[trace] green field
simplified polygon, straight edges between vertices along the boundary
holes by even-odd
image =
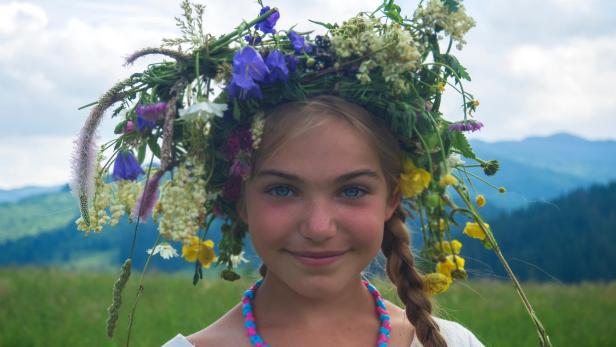
[[[0,347],[52,346],[125,346],[128,310],[134,301],[138,277],[134,273],[123,296],[124,302],[116,334],[113,339],[108,339],[105,332],[106,309],[111,299],[111,288],[116,276],[112,274],[77,273],[51,269],[0,268]],[[229,308],[237,303],[241,294],[250,285],[247,281],[232,283],[215,280],[201,282],[196,288],[191,285],[191,275],[172,275],[148,274],[144,282],[144,291],[138,306],[131,339],[131,346],[158,346],[178,333],[189,334],[209,324]],[[579,285],[525,284],[529,298],[549,333],[554,346],[616,346],[616,282],[605,284],[588,283]],[[448,292],[437,297],[441,317],[458,321],[469,328],[488,346],[537,346],[537,339],[533,327],[513,289],[507,282],[460,282]],[[393,301],[394,291],[383,283],[376,283],[385,297]]]

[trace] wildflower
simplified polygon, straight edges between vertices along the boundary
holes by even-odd
[[[280,17],[280,13],[277,11],[270,14],[267,18],[260,22],[255,25],[255,29],[260,30],[265,34],[269,33],[273,34],[277,33],[274,27]],[[259,17],[264,14],[270,10],[270,6],[266,6],[260,9]]]
[[[453,241],[442,241],[436,244],[435,248],[439,251],[449,254],[459,254],[462,247],[462,243],[460,241],[456,240],[451,240]]]
[[[437,92],[443,93],[445,90],[445,83],[443,82],[438,82],[436,86],[436,89],[439,91]]]
[[[481,194],[476,197],[476,203],[478,207],[482,207],[485,206],[486,202],[485,196]]]
[[[430,293],[434,295],[446,292],[453,280],[448,276],[438,272],[436,273],[432,273],[428,274],[424,277],[424,281],[425,289]]]
[[[486,162],[483,162],[480,164],[483,170],[485,175],[490,176],[495,175],[501,166],[497,160],[490,160]]]
[[[411,198],[421,193],[425,189],[427,188],[432,178],[430,173],[422,168],[416,168],[412,161],[410,159],[406,159],[403,165],[403,172],[400,176],[400,186],[403,196],[407,198]]]
[[[438,224],[438,228],[440,231],[444,231],[446,227],[446,223],[444,219],[442,218],[440,218]]]
[[[447,175],[442,176],[438,183],[440,187],[444,187],[448,185],[457,185],[458,183],[458,181],[455,176],[454,176],[450,174],[445,174]]]
[[[452,168],[464,165],[465,162],[461,159],[461,155],[456,153],[451,153],[447,159],[447,163],[448,167]]]
[[[258,35],[254,36],[250,35],[247,35],[243,37],[247,43],[254,46],[255,45],[259,44],[262,40],[263,39],[259,36]]]
[[[261,141],[262,136],[265,123],[265,121],[263,117],[263,113],[261,112],[256,115],[253,120],[250,131],[251,132],[252,142],[252,149],[257,150]]]
[[[147,248],[146,253],[153,255],[160,254],[160,256],[164,259],[169,259],[173,257],[177,257],[179,255],[174,247],[167,243],[163,243],[158,245],[153,249],[148,249]]]
[[[179,109],[179,117],[187,119],[204,118],[208,118],[208,116],[214,116],[222,118],[224,113],[229,107],[225,104],[214,103],[207,100],[200,102],[196,103],[185,109]]]
[[[240,254],[234,255],[236,254],[231,255],[230,258],[231,263],[234,268],[238,267],[242,262],[246,263],[250,262],[249,260],[244,257],[245,252],[241,250]]]
[[[465,227],[463,231],[463,233],[473,238],[480,239],[478,240],[483,240],[487,237],[485,233],[481,228],[478,223],[472,222],[467,222]],[[485,223],[482,224],[486,227],[484,228],[489,228],[489,224]]]
[[[244,153],[242,153],[234,160],[230,169],[230,174],[234,176],[238,176],[243,178],[249,176],[251,169],[250,160],[249,156]]]
[[[468,119],[470,120],[466,120],[452,123],[448,128],[449,131],[452,132],[475,131],[479,130],[484,126],[482,122]]]
[[[214,251],[214,244],[212,240],[201,241],[198,236],[192,236],[189,242],[183,244],[182,249],[182,257],[190,262],[194,262],[198,259],[202,266],[208,268],[211,264],[216,258]]]
[[[132,120],[128,120],[125,126],[124,131],[125,135],[127,133],[129,133],[135,130],[135,126],[133,121]]]
[[[293,31],[289,31],[287,35],[293,46],[296,54],[300,54],[304,52],[309,53],[312,51],[312,46],[309,45],[305,43],[305,41],[304,37],[300,35]]]
[[[139,217],[142,223],[145,223],[151,212],[157,200],[157,193],[159,181],[162,176],[163,171],[158,170],[146,183],[144,189],[139,198],[131,214],[135,217]]]
[[[299,61],[298,60],[295,56],[291,55],[286,55],[285,58],[287,64],[290,72],[294,72]]]
[[[458,255],[447,255],[443,260],[439,261],[436,265],[436,271],[446,276],[451,279],[453,271],[459,270],[464,271],[464,267],[465,261],[463,258]]]
[[[145,132],[152,129],[156,127],[156,123],[157,122],[148,120],[139,116],[137,116],[137,127],[138,131],[143,132]]]
[[[115,181],[122,180],[136,180],[140,175],[145,174],[143,170],[136,159],[131,151],[120,151],[118,154],[114,163],[113,178]]]
[[[247,46],[235,53],[233,60],[232,80],[227,88],[230,97],[234,97],[239,94],[240,98],[244,98],[247,96],[253,96],[258,98],[262,97],[261,91],[256,81],[263,81],[269,73],[268,68],[260,54],[252,46]]]
[[[139,105],[136,108],[136,112],[137,116],[143,119],[147,120],[151,122],[155,122],[160,119],[162,119],[167,108],[167,103],[163,102],[158,102],[158,103]]]
[[[265,61],[268,68],[270,72],[267,77],[267,81],[271,83],[278,80],[287,81],[289,72],[286,63],[285,56],[278,50],[273,50],[267,57]]]
[[[498,188],[499,193],[504,193],[506,192],[506,188],[501,186],[501,187]]]
[[[475,108],[477,108],[480,104],[479,100],[478,99],[474,99],[471,101],[471,105]]]
[[[241,150],[249,151],[252,146],[252,132],[248,129],[243,129],[234,132],[229,138],[228,142],[223,149],[223,153],[226,160],[231,161],[239,155]]]
[[[161,189],[159,202],[157,205],[159,208],[159,230],[161,235],[167,239],[176,241],[187,240],[198,233],[199,229],[204,225],[204,217],[206,214],[205,203],[208,196],[205,189],[206,185],[204,177],[205,173],[204,162],[196,158],[191,156],[183,163],[178,166],[174,173],[173,178],[165,182]]]

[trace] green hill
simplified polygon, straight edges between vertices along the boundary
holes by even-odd
[[[43,194],[31,196],[15,202],[8,202],[0,203],[0,245],[11,240],[17,240],[21,238],[47,232],[51,232],[55,229],[63,226],[75,220],[78,213],[78,205],[74,197],[67,191]]]
[[[498,217],[488,220],[504,254],[510,262],[512,269],[522,280],[551,280],[555,279],[565,282],[574,282],[586,280],[608,280],[616,278],[616,271],[613,266],[616,262],[616,252],[612,249],[616,242],[616,181],[606,185],[596,185],[589,188],[576,190],[547,204],[536,205],[509,213],[503,213]],[[463,252],[468,260],[468,266],[475,274],[493,276],[504,276],[501,265],[493,254],[485,251],[479,242],[465,238]]]

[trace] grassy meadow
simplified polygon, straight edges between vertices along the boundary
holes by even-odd
[[[17,268],[0,268],[0,347],[59,346],[125,346],[129,311],[134,301],[139,274],[134,272],[123,295],[123,304],[115,336],[110,340],[105,334],[106,309],[111,300],[111,289],[116,278],[115,274],[74,272],[55,269]],[[148,274],[144,281],[144,288],[136,313],[131,340],[131,346],[158,346],[178,333],[189,334],[209,324],[238,302],[241,294],[249,285],[248,279],[233,283],[216,280],[203,281],[195,288],[191,283],[191,275],[174,275]],[[616,346],[616,282],[606,284],[586,283],[577,285],[537,284],[527,283],[524,288],[549,333],[554,346]],[[538,346],[533,327],[511,285],[507,282],[487,281],[459,283],[436,298],[439,316],[462,323],[472,331],[488,346]],[[394,289],[383,283],[375,282],[386,298],[396,301]]]

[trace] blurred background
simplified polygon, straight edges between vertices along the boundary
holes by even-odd
[[[478,24],[466,35],[467,47],[454,53],[473,78],[464,87],[481,101],[476,116],[486,127],[470,135],[472,146],[481,159],[499,159],[502,169],[488,182],[508,189],[504,195],[479,182],[474,185],[475,192],[488,198],[483,212],[512,267],[528,288],[529,296],[557,346],[616,346],[616,334],[610,329],[616,322],[611,310],[616,308],[616,250],[616,136],[616,2],[608,0],[468,1],[462,3]],[[79,209],[66,184],[70,179],[72,144],[89,111],[76,109],[95,100],[115,82],[163,58],[146,58],[132,66],[123,66],[123,59],[138,48],[160,45],[161,38],[178,36],[173,17],[180,15],[179,1],[147,0],[121,1],[68,0],[0,1],[0,174],[0,346],[123,345],[128,307],[121,316],[119,337],[108,339],[104,336],[105,310],[111,299],[111,287],[129,250],[133,226],[123,220],[118,227],[86,236],[73,226]],[[456,231],[455,235],[463,241],[470,281],[458,284],[436,298],[444,316],[467,325],[489,346],[534,346],[537,340],[533,328],[494,254]],[[134,345],[159,345],[179,332],[187,334],[208,324],[236,302],[247,284],[218,284],[217,271],[210,272],[211,279],[192,288],[192,265],[178,258],[164,260],[155,256],[149,269],[155,273],[148,279],[140,315],[149,319],[137,320]],[[307,19],[338,23],[359,11],[377,8],[380,0],[359,0],[349,3],[328,0],[267,1],[265,5],[279,7],[282,16],[276,27],[321,31]],[[243,19],[250,20],[258,14],[259,5],[251,0],[206,1],[205,30],[215,35],[227,33]],[[132,305],[138,274],[156,237],[156,226],[150,222],[140,229],[133,278],[126,293],[128,305]],[[453,92],[447,96],[442,110],[449,121],[462,119],[461,102]],[[112,138],[114,123],[107,117],[99,130],[99,144]],[[259,260],[249,250],[244,270],[249,278]],[[404,14],[410,15],[417,1],[400,1]],[[228,298],[210,306],[212,296]],[[191,300],[202,300],[203,307],[196,310]],[[221,237],[216,232],[209,234],[215,242]],[[392,300],[396,293],[384,290]]]

